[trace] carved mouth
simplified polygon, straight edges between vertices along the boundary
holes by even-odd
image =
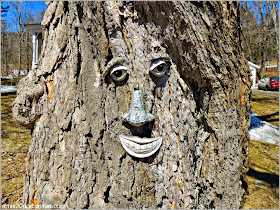
[[[123,147],[129,154],[135,157],[142,158],[148,157],[154,154],[160,147],[162,143],[162,139],[161,137],[151,138],[141,138],[137,136],[129,136],[131,137],[121,135],[119,136]]]

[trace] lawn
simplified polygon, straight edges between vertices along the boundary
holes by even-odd
[[[256,114],[260,116],[259,118],[264,121],[268,122],[276,126],[279,126],[279,99],[276,99],[271,97],[259,95],[255,95],[255,93],[252,97],[251,104],[251,110]]]
[[[249,170],[247,174],[248,193],[245,197],[244,209],[279,209],[279,146],[277,145],[267,144],[251,140],[249,146]]]
[[[2,159],[1,180],[2,197],[1,204],[14,204],[22,202],[23,182],[23,178],[25,171],[25,167],[29,142],[30,144],[30,131],[15,123],[12,117],[10,104],[15,99],[15,95],[10,95],[8,96],[1,96],[1,135],[2,139],[1,158]],[[250,208],[257,209],[265,208],[264,209],[279,209],[279,146],[277,145],[265,144],[251,140],[249,148],[249,170],[247,175],[248,189],[248,194],[245,198],[244,208],[246,209]],[[253,96],[251,106],[252,104],[252,111],[275,125],[279,125],[279,116],[274,114],[279,110],[278,100],[272,98],[261,96]]]
[[[279,145],[267,144],[251,140],[249,147],[249,170],[247,174],[248,194],[245,198],[246,199],[244,209],[250,209],[248,208],[259,209],[279,209]],[[258,95],[254,94],[251,101],[251,109],[255,114],[259,115],[260,119],[268,122],[276,126],[279,126],[279,100],[271,97]]]
[[[30,144],[30,131],[19,125],[15,123],[14,119],[13,119],[10,105],[15,98],[15,95],[8,95],[6,96],[1,96],[1,155],[1,181],[2,197],[1,204],[10,204],[21,203],[23,188],[23,178],[25,171],[26,157],[27,157],[29,142]]]

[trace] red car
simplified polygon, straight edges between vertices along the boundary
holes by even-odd
[[[271,77],[269,78],[268,89],[279,89],[279,77],[274,76],[276,77]]]

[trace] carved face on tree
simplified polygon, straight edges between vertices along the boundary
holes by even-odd
[[[103,86],[105,105],[104,110],[106,130],[111,135],[105,138],[108,143],[118,147],[117,151],[121,151],[120,144],[131,155],[135,157],[142,158],[148,157],[157,152],[163,142],[161,154],[173,149],[180,150],[180,142],[184,137],[180,140],[179,129],[187,131],[188,124],[186,118],[191,109],[192,103],[186,104],[186,94],[188,94],[187,84],[183,81],[174,62],[168,54],[168,46],[164,41],[170,28],[163,28],[153,23],[148,24],[145,26],[133,20],[134,16],[128,8],[124,7],[120,16],[116,17],[116,11],[120,12],[121,10],[113,4],[109,4],[108,16],[104,19],[112,24],[106,28],[109,43],[109,47],[106,64],[102,68],[100,77],[96,78],[93,89],[99,89]]]
[[[159,133],[155,130],[154,123],[154,116],[150,113],[146,113],[142,93],[142,91],[146,94],[153,94],[153,90],[156,88],[160,88],[159,83],[162,87],[166,86],[167,78],[170,73],[170,68],[169,57],[167,54],[159,53],[152,53],[144,56],[144,61],[140,62],[143,56],[139,60],[134,58],[133,52],[129,52],[131,55],[132,61],[127,57],[123,56],[114,58],[108,63],[102,76],[108,82],[114,81],[115,85],[122,86],[127,85],[132,92],[132,98],[130,93],[126,96],[131,98],[131,105],[128,113],[122,114],[121,119],[125,127],[129,129],[132,136],[119,135],[123,148],[131,155],[135,157],[142,158],[148,157],[154,154],[160,147],[162,143],[162,137],[155,137],[155,135]],[[143,83],[142,77],[148,80],[147,86],[139,85],[139,83]],[[141,65],[137,65],[140,70],[138,70],[134,63],[143,64]],[[121,129],[116,129],[119,131],[128,132]],[[154,80],[150,85],[149,80]],[[125,60],[131,61],[129,63]],[[141,87],[141,91],[138,87]],[[131,78],[129,79],[130,74]],[[157,130],[159,130],[158,126]]]

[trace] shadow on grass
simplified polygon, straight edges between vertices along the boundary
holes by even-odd
[[[258,102],[263,102],[272,103],[273,100],[278,100],[279,99],[277,96],[277,98],[270,96],[265,96],[261,98],[252,98],[251,101]]]
[[[248,170],[247,175],[255,178],[259,180],[262,180],[268,183],[274,188],[278,188],[279,186],[279,176],[275,174],[269,173],[260,172],[255,170],[251,168],[249,168],[249,172]]]
[[[268,119],[274,116],[278,116],[279,114],[279,112],[275,112],[275,113],[267,115],[261,116],[259,116],[257,117],[263,121],[270,122],[278,121],[280,119],[278,118],[272,119]]]

